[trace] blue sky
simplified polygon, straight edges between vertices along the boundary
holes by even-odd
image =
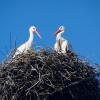
[[[47,47],[45,46],[53,47],[53,46],[55,42],[55,38],[54,34],[57,29],[60,25],[64,25],[66,28],[64,35],[65,38],[69,40],[73,48],[76,53],[89,59],[95,63],[99,63],[100,65],[100,0],[0,0],[0,48],[0,60],[1,62],[14,47],[14,42],[16,39],[17,47],[19,46],[27,40],[29,35],[28,33],[28,29],[31,25],[35,25],[41,34],[43,38],[41,41],[37,36],[35,36],[34,43],[33,47],[37,45],[41,46],[42,47]],[[11,37],[12,39],[11,49],[10,46],[10,31],[12,35]]]

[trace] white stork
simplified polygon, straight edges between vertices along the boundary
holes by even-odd
[[[29,36],[30,34],[28,41],[25,42],[25,43],[18,47],[13,57],[13,58],[20,54],[25,53],[25,54],[28,53],[29,50],[31,50],[32,45],[34,37],[34,34],[37,34],[40,39],[42,38],[40,34],[38,32],[35,26],[31,26],[29,29]]]
[[[54,46],[54,50],[58,52],[58,53],[62,53],[65,54],[68,50],[69,49],[68,45],[68,41],[62,37],[62,33],[63,34],[65,30],[64,26],[60,26],[56,33],[55,32],[56,38],[56,42]]]

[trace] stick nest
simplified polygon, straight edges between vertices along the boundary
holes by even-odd
[[[50,49],[43,49],[36,53],[33,52],[33,51],[28,54],[23,54],[19,55],[14,58],[11,58],[6,61],[2,64],[0,66],[0,100],[62,100],[87,100],[89,99],[94,100],[98,100],[98,82],[96,78],[95,79],[96,73],[96,72],[91,65],[87,62],[85,62],[81,59],[74,53],[72,51],[68,51],[66,55],[60,54]]]

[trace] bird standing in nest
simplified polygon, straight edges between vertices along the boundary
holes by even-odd
[[[29,29],[29,35],[30,35],[28,40],[23,44],[17,48],[15,53],[13,57],[13,58],[20,54],[24,53],[27,54],[29,50],[30,51],[31,50],[34,37],[34,34],[37,34],[40,39],[42,38],[38,31],[37,30],[35,26],[31,26]]]
[[[58,52],[59,53],[67,54],[65,53],[67,52],[69,48],[68,45],[68,41],[62,37],[62,35],[65,31],[65,30],[64,26],[60,26],[58,30],[57,30],[55,34],[56,36],[56,43],[54,45],[54,50]]]

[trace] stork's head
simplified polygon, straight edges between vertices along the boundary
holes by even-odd
[[[56,31],[55,35],[61,34],[65,31],[65,27],[64,26],[60,26],[58,30]]]
[[[37,30],[35,26],[31,26],[29,29],[29,32],[32,33],[37,34],[40,39],[42,38],[40,34]]]

